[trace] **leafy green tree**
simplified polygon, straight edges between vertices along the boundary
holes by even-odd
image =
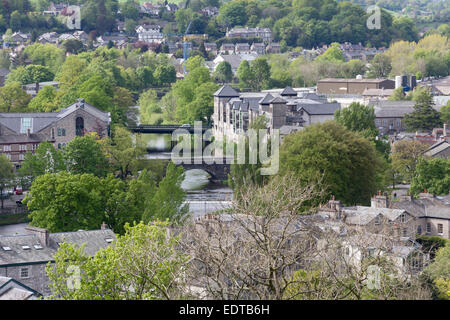
[[[223,83],[231,82],[232,78],[233,78],[233,74],[231,66],[227,61],[222,61],[224,62],[219,63],[214,73],[214,78],[215,76],[216,81]]]
[[[31,194],[27,195],[25,202],[30,211],[31,225],[47,229],[51,232],[65,232],[70,231],[98,229],[104,220],[104,205],[102,184],[99,178],[91,174],[71,174],[64,171],[54,174],[47,173],[36,178],[33,183],[31,189]]]
[[[84,51],[85,49],[83,42],[77,39],[68,39],[63,42],[61,46],[65,53],[76,54],[77,54]]]
[[[392,59],[388,56],[383,54],[378,53],[380,54],[376,54],[372,61],[370,62],[369,75],[374,78],[384,78],[388,77],[392,69],[391,60]]]
[[[427,149],[427,145],[425,145],[417,141],[407,141],[405,140],[396,142],[393,147],[391,157],[393,170],[401,176],[405,182],[410,182],[416,174],[416,167],[418,163],[420,158]]]
[[[239,85],[241,89],[248,89],[252,88],[252,83],[254,83],[255,76],[252,70],[248,61],[247,60],[243,60],[240,64],[236,72],[236,74],[239,80]]]
[[[174,223],[180,223],[185,220],[189,211],[189,206],[184,203],[186,195],[185,191],[181,188],[181,184],[184,178],[184,169],[181,167],[177,167],[173,162],[169,161],[166,171],[166,175],[158,185],[158,189],[150,202],[143,215],[143,220],[146,224],[154,220],[168,220]]]
[[[159,65],[154,72],[153,76],[157,83],[161,86],[167,85],[176,81],[176,72],[175,68],[171,65]]]
[[[32,98],[28,106],[31,111],[35,112],[54,112],[59,110],[60,108],[56,100],[57,96],[57,89],[52,86],[46,86],[41,89],[34,98]]]
[[[378,189],[377,176],[382,169],[382,164],[372,143],[358,134],[350,131],[333,121],[312,125],[299,132],[286,136],[280,148],[280,174],[296,175],[303,183],[308,184],[319,183],[325,190],[322,199],[317,199],[317,203],[322,203],[333,195],[346,204],[366,204],[370,202],[370,198]]]
[[[136,142],[133,142],[133,137],[130,131],[117,125],[114,130],[111,138],[106,138],[101,141],[103,151],[109,161],[110,165],[115,172],[117,172],[117,176],[123,180],[127,179],[129,175],[136,174],[138,161],[145,153],[145,148],[140,142],[139,137],[135,138]]]
[[[66,168],[63,156],[60,150],[55,149],[53,145],[50,142],[46,141],[40,144],[36,149],[34,153],[27,153],[20,169],[19,170],[19,174],[24,177],[31,177],[31,180],[33,180],[39,176],[43,175],[47,173],[56,173],[62,171]]]
[[[226,3],[220,7],[219,14],[217,18],[218,22],[223,25],[227,27],[231,28],[235,26],[244,26],[247,20],[246,12],[245,7],[245,2],[241,1],[231,1]]]
[[[413,194],[417,194],[425,190],[430,193],[438,195],[447,195],[450,191],[450,159],[440,158],[428,159],[430,160],[422,159],[418,161],[415,171],[415,174],[411,182],[411,191]]]
[[[330,47],[320,56],[315,59],[319,62],[324,61],[329,61],[336,62],[340,61],[341,62],[345,62],[345,57],[342,51],[339,47],[339,43],[332,43]]]
[[[0,154],[0,193],[1,207],[3,210],[4,206],[4,189],[10,186],[11,185],[11,181],[14,177],[13,166],[11,162],[9,160],[4,154]]]
[[[49,68],[39,65],[29,65],[25,67],[21,66],[9,73],[7,83],[17,82],[23,85],[27,84],[38,83],[42,82],[51,81],[54,79],[54,75]]]
[[[339,123],[344,126],[348,129],[357,132],[370,131],[373,135],[377,135],[377,129],[375,125],[375,116],[374,109],[371,107],[365,106],[359,103],[352,103],[350,106],[341,110],[337,110],[335,113],[335,120]]]
[[[94,134],[90,134],[82,137],[76,137],[71,141],[67,145],[64,149],[64,155],[67,165],[68,171],[74,174],[92,174],[99,177],[105,176],[108,171],[109,166],[107,157],[105,155],[102,151],[101,145]]]
[[[4,86],[0,88],[0,111],[5,112],[23,112],[27,110],[28,104],[31,100],[31,96],[26,93],[21,87],[20,83],[15,82],[9,83]]]
[[[446,300],[450,300],[450,242],[448,242],[446,246],[441,248],[437,252],[436,257],[433,263],[432,263],[426,268],[426,272],[433,282],[439,298]]]
[[[447,103],[447,105],[442,107],[440,112],[441,114],[441,118],[442,122],[448,125],[450,125],[450,99]]]
[[[178,250],[180,236],[167,236],[168,223],[158,222],[148,225],[141,223],[131,226],[127,225],[125,235],[117,237],[113,245],[98,251],[93,257],[89,257],[82,247],[69,243],[62,243],[55,257],[55,263],[47,265],[46,272],[51,282],[50,287],[53,294],[48,299],[77,300],[168,300],[183,298],[183,274],[186,270],[188,257]],[[74,290],[68,287],[69,277],[68,271],[73,265],[81,269],[80,288]]]
[[[422,90],[416,93],[413,98],[416,102],[413,112],[409,114],[405,115],[404,119],[405,125],[408,131],[412,132],[419,131],[430,131],[437,127],[441,126],[442,124],[439,113],[433,108],[434,104],[433,98],[430,92],[426,90]]]

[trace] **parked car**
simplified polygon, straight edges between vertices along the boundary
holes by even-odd
[[[16,195],[22,195],[23,193],[22,187],[17,187],[16,190]]]

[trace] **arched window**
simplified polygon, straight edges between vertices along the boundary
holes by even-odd
[[[84,134],[84,119],[81,117],[77,117],[76,120],[76,136],[83,136]]]

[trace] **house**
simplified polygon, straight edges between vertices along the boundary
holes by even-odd
[[[219,13],[219,9],[216,7],[210,6],[208,6],[200,10],[200,13],[206,17],[214,17],[218,15]]]
[[[0,300],[34,300],[38,299],[41,295],[36,291],[32,289],[20,282],[12,278],[0,276]]]
[[[281,45],[278,43],[270,43],[266,48],[266,52],[268,53],[275,54],[281,53]]]
[[[401,201],[392,201],[391,206],[393,208],[403,209],[413,215],[417,218],[416,231],[417,235],[437,236],[450,239],[450,203],[444,201],[438,197],[425,192],[419,194],[417,199],[410,196],[403,196]]]
[[[233,74],[235,74],[239,66],[243,60],[249,61],[249,62],[254,60],[258,57],[257,56],[253,54],[229,54],[231,55],[223,54],[219,54],[213,61],[213,69],[210,71],[215,71],[220,62],[227,61],[231,66]]]
[[[136,28],[136,32],[138,35],[138,40],[144,42],[149,43],[153,43],[155,42],[160,44],[165,41],[164,40],[164,36],[161,32],[161,27],[158,25],[151,25],[143,24],[145,25],[141,25]]]
[[[0,154],[3,153],[14,164],[16,168],[19,168],[27,152],[33,152],[43,141],[49,141],[58,149],[62,148],[76,136],[82,136],[90,132],[96,132],[101,138],[109,135],[109,127],[111,122],[110,113],[104,112],[85,102],[84,99],[78,99],[74,104],[57,112],[47,113],[0,113]]]
[[[247,43],[236,43],[235,46],[234,52],[237,54],[249,54],[250,52],[250,45]]]
[[[366,105],[369,101],[378,100],[388,100],[394,93],[394,89],[383,89],[385,88],[377,89],[370,88],[366,89],[363,91],[362,96]]]
[[[438,142],[432,145],[424,154],[424,155],[429,156],[435,158],[442,158],[449,159],[450,157],[450,146],[449,139],[447,139]]]
[[[114,232],[103,225],[101,230],[54,233],[50,233],[45,229],[33,227],[27,227],[28,234],[15,236],[0,236],[0,279],[11,278],[16,282],[23,284],[21,289],[25,289],[35,294],[39,294],[45,296],[52,294],[49,285],[50,281],[46,273],[45,268],[49,262],[54,262],[54,257],[61,243],[70,243],[80,246],[84,244],[84,251],[87,256],[94,256],[101,249],[106,248],[112,244],[116,238]]]
[[[160,5],[151,3],[152,2],[147,2],[142,5],[146,8],[146,13],[154,16],[158,16],[160,8]]]
[[[59,88],[59,82],[57,81],[47,81],[49,82],[34,83],[30,84],[22,85],[22,89],[28,94],[32,96],[33,97],[35,97],[40,90],[47,86],[51,86],[57,89]]]
[[[89,39],[89,35],[84,31],[80,30],[73,32],[73,36],[78,40],[84,43],[87,43]]]
[[[206,52],[211,52],[216,55],[217,53],[217,47],[216,43],[209,43],[205,42],[204,44]]]
[[[282,89],[269,90],[258,92],[238,92],[227,84],[214,93],[214,99],[213,128],[214,136],[219,137],[227,136],[228,139],[237,140],[241,134],[245,134],[254,120],[260,116],[265,116],[269,122],[267,128],[270,134],[275,130],[280,130],[280,134],[285,135],[302,129],[307,125],[312,123],[325,121],[334,118],[334,112],[341,107],[338,103],[328,103],[326,98],[313,94],[304,92],[300,92],[289,87]],[[306,110],[312,114],[307,114]]]
[[[49,32],[43,34],[38,38],[38,42],[42,44],[50,43],[51,44],[57,44],[59,35],[55,32]]]
[[[172,12],[176,12],[179,8],[177,4],[173,3],[168,3],[165,7],[167,11]]]
[[[266,45],[265,47],[264,43],[252,43],[251,48],[250,46],[250,51],[259,55],[264,55],[266,52]]]
[[[30,42],[32,37],[30,33],[23,33],[19,31],[14,33],[8,38],[7,36],[3,35],[3,41],[6,42],[7,42],[12,45],[22,45],[26,43]]]
[[[325,94],[329,95],[336,94],[357,94],[362,95],[366,89],[395,89],[395,81],[387,79],[371,79],[357,78],[353,79],[335,78],[327,78],[318,81],[317,86],[317,92],[321,94]]]
[[[58,38],[58,43],[61,43],[67,40],[69,40],[76,39],[76,38],[73,34],[65,33],[63,34],[61,34]]]
[[[223,43],[220,48],[220,49],[219,53],[222,54],[227,54],[225,55],[233,54],[235,49],[235,45],[232,43]]]
[[[236,27],[229,30],[226,33],[226,37],[229,38],[261,38],[264,42],[269,43],[272,39],[272,31],[268,28],[258,28],[260,27],[252,28],[246,27],[242,28]]]

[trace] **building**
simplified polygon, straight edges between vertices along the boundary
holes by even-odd
[[[234,52],[237,54],[248,54],[252,51],[250,49],[250,45],[247,43],[236,43],[235,45]]]
[[[253,52],[259,55],[264,55],[266,52],[266,45],[265,47],[264,43],[252,43],[251,47],[250,48],[251,52]]]
[[[12,278],[0,276],[0,300],[34,300],[38,299],[41,295],[36,291],[32,289],[20,282]]]
[[[31,291],[47,297],[51,292],[49,286],[49,279],[46,273],[45,268],[49,262],[54,262],[54,257],[61,243],[72,243],[78,246],[85,245],[84,250],[85,254],[89,256],[94,256],[98,250],[108,247],[116,238],[113,231],[102,226],[101,230],[84,231],[57,233],[50,233],[45,229],[32,227],[26,228],[29,234],[16,236],[0,236],[0,277],[7,277],[23,284]]]
[[[164,36],[161,32],[161,27],[158,25],[147,25],[143,24],[145,25],[141,25],[136,28],[136,32],[138,35],[138,40],[143,42],[150,43],[160,43],[164,42]]]
[[[365,104],[367,104],[371,101],[380,100],[388,100],[394,93],[394,89],[387,89],[381,88],[383,89],[365,89],[362,95]]]
[[[245,134],[255,119],[260,116],[265,116],[268,121],[268,129],[269,133],[276,129],[280,129],[280,133],[287,134],[300,130],[304,127],[313,123],[322,122],[334,118],[334,112],[340,108],[340,105],[336,103],[330,103],[323,97],[308,93],[300,93],[289,87],[284,89],[270,90],[259,92],[245,92],[239,93],[229,85],[225,85],[214,94],[214,104],[213,125],[214,136],[220,137],[225,136],[229,139],[236,140],[241,134]]]
[[[205,42],[204,45],[206,52],[212,52],[215,56],[217,53],[217,47],[216,43],[212,42],[214,43],[209,43]]]
[[[281,45],[278,43],[270,43],[266,48],[266,52],[268,53],[275,54],[281,53]]]
[[[214,17],[218,15],[219,13],[219,9],[216,7],[212,6],[208,6],[200,10],[200,13],[206,17]]]
[[[387,79],[361,79],[357,78],[353,79],[335,78],[327,78],[318,81],[317,88],[317,92],[320,94],[332,95],[335,94],[357,94],[362,95],[366,89],[395,89],[395,81]]]
[[[232,54],[228,55],[224,54],[219,54],[213,61],[213,65],[212,63],[213,69],[210,71],[215,71],[217,67],[220,63],[224,61],[228,62],[231,66],[231,67],[233,74],[235,74],[239,66],[243,60],[250,61],[248,62],[255,60],[258,56],[254,54]]]
[[[235,45],[232,43],[223,43],[220,48],[220,49],[219,53],[222,54],[227,54],[225,55],[233,54],[235,49]]]
[[[109,128],[111,120],[110,114],[102,111],[88,104],[82,99],[78,99],[77,102],[66,108],[54,113],[0,113],[0,152],[6,155],[18,169],[27,152],[33,152],[42,142],[49,141],[58,149],[62,148],[75,137],[85,135],[86,133],[95,132],[101,137],[109,135]]]
[[[417,235],[436,236],[442,237],[450,240],[450,204],[429,193],[419,193],[417,200],[410,196],[406,196],[402,197],[401,201],[394,201],[389,205],[393,208],[400,208],[405,210],[417,218],[416,231]]]
[[[447,139],[438,142],[431,146],[424,154],[431,157],[436,158],[442,158],[449,159],[450,157],[450,146],[449,139]]]
[[[268,43],[271,42],[272,38],[272,33],[270,29],[268,28],[258,28],[260,27],[252,28],[246,27],[242,28],[236,27],[226,32],[226,37],[229,38],[261,38],[264,42]]]
[[[58,34],[55,32],[49,32],[41,35],[38,39],[39,43],[44,44],[50,43],[51,44],[57,44],[58,42]]]

